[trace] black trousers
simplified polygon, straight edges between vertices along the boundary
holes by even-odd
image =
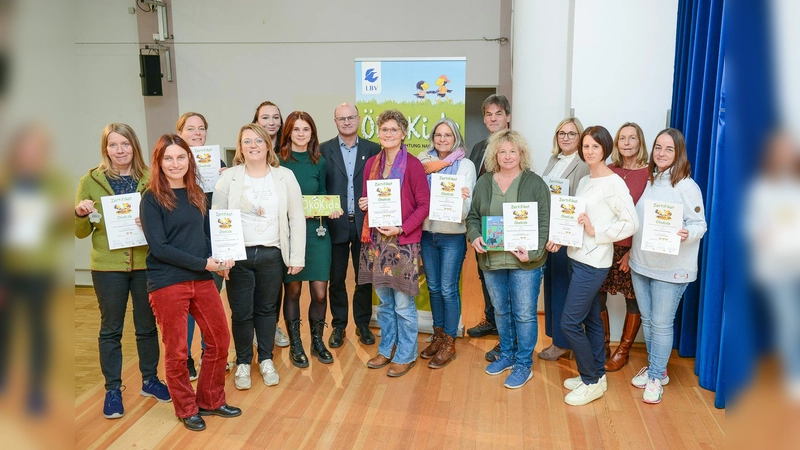
[[[352,261],[356,281],[358,277],[358,270],[361,247],[356,222],[349,222],[349,241],[332,245],[329,293],[329,300],[332,318],[331,326],[345,329],[348,323],[349,300],[345,281],[347,276],[348,264],[348,258]],[[368,326],[372,313],[372,284],[356,285],[353,300],[353,320],[357,326]]]

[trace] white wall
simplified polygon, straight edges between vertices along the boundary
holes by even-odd
[[[467,60],[467,86],[494,86],[498,85],[499,44],[483,41],[483,37],[497,37],[499,32],[500,3],[475,0],[432,3],[418,0],[404,3],[355,1],[309,2],[250,1],[222,3],[209,0],[173,2],[173,14],[176,56],[179,76],[179,107],[181,111],[193,110],[203,113],[210,123],[208,142],[233,147],[239,127],[251,121],[256,105],[268,99],[279,105],[284,116],[295,109],[304,109],[314,117],[323,141],[335,136],[336,130],[332,118],[336,103],[355,100],[354,58],[361,57],[465,56]]]
[[[631,0],[599,2],[591,0],[576,0],[574,41],[573,45],[572,106],[584,126],[601,125],[607,128],[613,137],[621,124],[628,121],[636,122],[643,128],[649,151],[656,133],[666,127],[667,112],[671,106],[677,11],[677,0],[646,2]]]

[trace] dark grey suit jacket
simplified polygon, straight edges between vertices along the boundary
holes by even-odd
[[[344,160],[337,136],[323,143],[320,148],[321,152],[327,163],[326,182],[327,194],[332,195],[339,195],[344,214],[339,218],[334,220],[328,219],[331,240],[333,244],[343,243],[349,241],[349,220],[347,214],[347,196],[348,178]],[[363,178],[363,169],[367,160],[380,152],[380,145],[359,137],[358,141],[356,163],[354,174],[354,193],[355,205],[354,212],[359,238],[364,220],[364,213],[358,207],[358,199],[362,196]]]
[[[477,143],[473,146],[472,150],[469,155],[469,159],[473,162],[476,171],[476,175],[479,175],[481,171],[481,162],[485,153],[485,151],[488,145],[488,138],[484,140]]]

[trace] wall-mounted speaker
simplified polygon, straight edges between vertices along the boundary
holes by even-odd
[[[140,54],[140,72],[142,92],[143,96],[163,96],[161,80],[162,77],[160,63],[160,55],[144,54]]]

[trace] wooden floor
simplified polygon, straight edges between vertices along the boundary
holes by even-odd
[[[227,403],[243,408],[243,416],[234,419],[206,418],[207,430],[197,433],[187,431],[174,415],[173,406],[139,396],[140,382],[132,322],[128,313],[123,343],[124,361],[123,372],[125,417],[108,421],[101,416],[104,391],[97,355],[98,310],[92,289],[76,288],[75,303],[75,448],[87,448],[265,448],[269,449],[328,448],[522,449],[541,448],[723,448],[725,411],[713,408],[714,394],[699,387],[693,368],[694,360],[672,356],[669,366],[670,381],[660,405],[646,405],[641,400],[641,392],[628,382],[647,361],[644,347],[634,347],[630,363],[619,372],[607,374],[609,387],[604,397],[584,407],[570,407],[562,399],[569,392],[562,387],[563,379],[578,375],[573,361],[547,362],[534,357],[534,378],[522,389],[510,390],[503,387],[504,376],[491,377],[485,374],[484,353],[493,347],[496,337],[457,339],[457,359],[442,370],[429,370],[422,359],[405,377],[394,379],[385,376],[385,371],[367,369],[364,363],[377,353],[377,345],[365,346],[359,343],[351,323],[344,346],[332,350],[336,362],[326,366],[312,359],[309,369],[293,368],[286,349],[275,348],[275,364],[281,379],[279,386],[264,387],[254,364],[252,389],[236,391],[231,373],[226,378]],[[463,321],[469,327],[481,319],[483,307],[472,254],[467,256],[465,266]],[[540,315],[538,351],[549,344]],[[308,328],[304,320],[303,335],[308,350]],[[424,348],[426,335],[420,334],[419,345]],[[301,301],[306,306],[309,298],[305,292]],[[199,351],[199,340],[195,339],[195,352]],[[228,360],[235,359],[232,349]]]

